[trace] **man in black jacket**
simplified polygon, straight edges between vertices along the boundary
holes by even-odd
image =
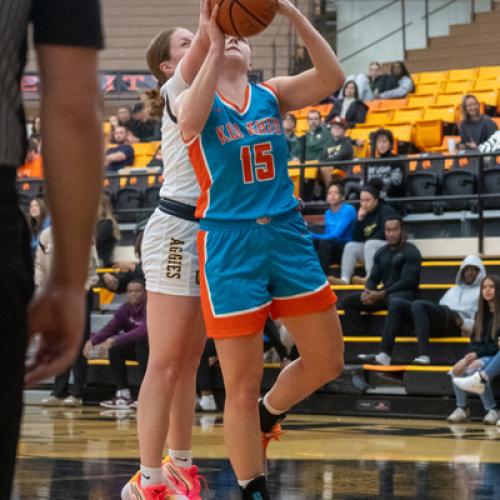
[[[363,292],[350,294],[343,301],[343,306],[345,310],[345,317],[344,330],[347,335],[359,335],[366,334],[367,330],[364,320],[361,314],[362,311],[375,311],[387,308],[393,298],[403,298],[411,301],[418,297],[419,289],[421,262],[421,255],[418,249],[412,244],[406,241],[406,236],[403,230],[403,223],[399,216],[394,215],[386,218],[384,226],[387,244],[378,250],[375,255],[374,264]]]

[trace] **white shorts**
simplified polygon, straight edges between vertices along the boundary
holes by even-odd
[[[199,227],[198,223],[186,220],[166,214],[157,208],[149,220],[145,229],[142,246],[142,260],[146,281],[146,287],[148,291],[170,295],[189,296],[200,296],[199,277],[199,267],[196,238]]]

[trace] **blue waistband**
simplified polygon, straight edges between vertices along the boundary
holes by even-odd
[[[254,219],[244,220],[224,220],[202,219],[200,221],[200,230],[227,229],[255,228],[278,224],[300,214],[300,213],[297,209],[293,209],[282,214],[271,216],[265,216]]]

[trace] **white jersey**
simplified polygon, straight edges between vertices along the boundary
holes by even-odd
[[[200,194],[200,188],[193,168],[189,159],[187,146],[182,139],[179,128],[177,123],[173,121],[169,113],[168,104],[171,112],[176,98],[189,86],[182,77],[179,63],[174,74],[161,88],[161,94],[168,102],[165,108],[162,121],[162,135],[161,146],[164,169],[163,173],[164,181],[159,194],[163,198],[169,198],[195,206]]]

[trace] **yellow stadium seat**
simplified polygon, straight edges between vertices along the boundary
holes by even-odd
[[[405,109],[395,110],[394,113],[392,123],[396,124],[397,123],[412,123],[422,118],[423,114],[423,108],[414,108],[412,109],[409,108]]]
[[[367,106],[369,111],[372,111],[379,110],[380,102],[379,100],[374,100],[372,101],[366,101],[365,103]]]
[[[421,73],[412,73],[412,78],[415,85],[419,83],[420,83],[420,81]]]
[[[477,91],[475,90],[471,92],[478,100],[481,103],[483,103],[488,106],[493,106],[499,109],[499,89],[491,89],[487,90]]]
[[[435,83],[427,83],[423,84],[421,83],[417,85],[416,86],[415,95],[424,95],[435,94],[439,93],[442,89],[444,84],[443,82],[437,82]]]
[[[442,120],[420,120],[415,123],[415,134],[414,141],[415,145],[419,150],[424,151],[431,147],[435,147],[440,146],[442,142],[443,129]]]
[[[449,152],[449,140],[454,140],[457,144],[460,142],[461,138],[460,136],[454,136],[446,135],[444,136],[443,136],[441,144],[439,146],[431,147],[427,147],[427,152],[437,152],[442,153]]]
[[[380,111],[372,111],[368,112],[364,125],[373,125],[382,126],[386,123],[390,123],[392,120],[392,116],[395,111],[389,110],[384,110]]]
[[[409,123],[404,123],[400,124],[396,124],[388,125],[386,128],[390,130],[393,134],[395,139],[399,141],[406,142],[412,142],[413,124]]]
[[[471,68],[467,69],[460,69],[450,70],[448,76],[448,81],[459,81],[472,80],[476,78],[478,72],[478,68]]]
[[[452,93],[448,94],[446,93],[442,93],[437,95],[436,100],[436,106],[453,106],[457,107],[462,104],[463,97],[463,93]]]
[[[355,128],[350,129],[347,131],[347,135],[354,140],[358,140],[369,141],[370,139],[370,134],[382,127],[377,126],[371,126],[369,125],[365,126],[359,125]]]
[[[408,97],[408,102],[407,104],[408,108],[424,108],[431,105],[435,104],[435,95],[432,94],[428,95],[417,95],[413,94]]]
[[[449,80],[448,79],[448,71],[435,71],[433,72],[424,72],[420,74],[420,78],[419,83],[421,84],[425,84],[441,82]]]
[[[444,91],[447,93],[465,93],[474,87],[474,83],[475,82],[467,80],[469,81],[450,81],[446,83]]]
[[[423,120],[441,120],[446,123],[456,123],[456,106],[431,106],[424,110]]]
[[[474,90],[480,91],[500,88],[500,77],[493,79],[476,80],[474,87]]]
[[[104,121],[106,122],[103,122],[102,127],[103,133],[106,138],[110,136],[109,135],[111,131],[111,125],[108,121]]]
[[[307,118],[302,117],[297,119],[297,123],[296,130],[297,135],[301,135],[307,132],[308,130],[308,125]]]
[[[325,117],[329,114],[333,107],[333,104],[329,103],[330,104],[317,105],[312,108],[318,110],[323,118]]]
[[[478,73],[477,78],[480,79],[488,79],[500,77],[500,66],[482,66],[484,67],[480,67]]]
[[[379,100],[379,110],[392,110],[404,108],[407,106],[408,98],[405,98],[401,99],[391,99]]]

